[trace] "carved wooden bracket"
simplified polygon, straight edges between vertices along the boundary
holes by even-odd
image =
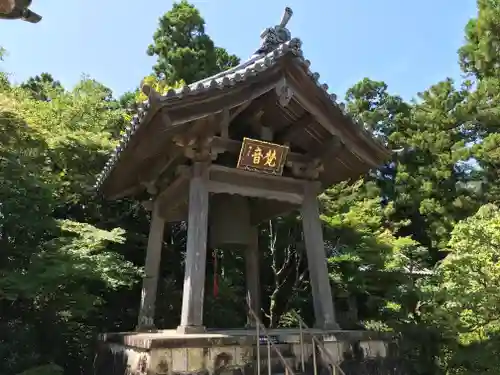
[[[321,159],[315,159],[310,162],[306,163],[296,163],[298,162],[287,163],[287,166],[291,168],[292,173],[295,177],[307,179],[312,180],[318,179],[320,174],[324,170],[324,166]]]
[[[278,97],[278,101],[279,103],[282,107],[286,107],[290,102],[293,96],[293,91],[289,85],[288,85],[286,80],[284,77],[276,86],[275,90]]]
[[[199,162],[212,160],[212,159],[217,157],[217,154],[213,155],[211,144],[212,144],[213,136],[207,136],[209,137],[197,138],[177,138],[173,141],[179,146],[183,148],[183,153],[186,158]]]

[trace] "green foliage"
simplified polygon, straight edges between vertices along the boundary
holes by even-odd
[[[4,57],[5,57],[7,53],[6,49],[0,46],[0,61],[4,61]]]
[[[471,119],[464,127],[467,132],[467,140],[472,144],[471,153],[477,163],[478,169],[471,179],[475,181],[480,191],[484,196],[483,202],[500,203],[499,199],[500,195],[500,150],[498,121],[500,114],[500,108],[498,104],[500,97],[500,79],[491,77],[483,79],[477,83],[477,89],[471,93],[469,97],[467,111],[470,113]]]
[[[51,100],[33,94],[33,83],[40,82],[35,79],[28,85],[11,88],[0,93],[0,246],[2,250],[0,266],[0,303],[3,312],[0,327],[4,340],[0,346],[1,357],[8,358],[12,350],[16,353],[15,360],[3,362],[0,366],[1,373],[18,373],[35,366],[69,357],[92,357],[90,342],[94,328],[88,319],[99,312],[99,306],[105,302],[103,294],[129,287],[138,280],[138,268],[114,250],[125,241],[124,231],[119,229],[105,230],[91,225],[92,215],[75,215],[78,205],[81,210],[89,210],[85,201],[92,198],[89,189],[99,168],[112,145],[110,129],[121,126],[123,111],[109,101],[109,90],[86,78],[70,93],[60,87],[50,92]],[[31,344],[39,334],[67,344],[48,348]],[[35,373],[47,373],[52,368],[42,367]]]
[[[33,98],[38,100],[45,101],[49,100],[54,94],[60,93],[63,89],[60,82],[54,80],[51,74],[47,73],[43,73],[39,76],[31,77],[26,82],[21,84],[22,88],[30,92]]]
[[[466,181],[471,171],[467,162],[471,154],[463,135],[463,125],[472,118],[467,111],[469,105],[467,101],[469,92],[464,88],[460,90],[455,89],[451,80],[446,80],[435,85],[419,95],[420,101],[412,105],[405,103],[398,97],[388,94],[385,84],[366,79],[348,91],[349,109],[358,117],[367,122],[369,129],[377,133],[392,149],[399,150],[388,164],[380,170],[376,180],[382,191],[382,195],[392,202],[394,209],[391,219],[396,222],[408,220],[410,224],[402,227],[398,234],[403,235],[412,235],[414,239],[431,250],[428,262],[431,264],[439,258],[438,251],[446,245],[450,231],[456,219],[460,219],[472,213],[478,206],[477,197],[469,190],[461,187],[460,182]]]
[[[435,277],[422,287],[424,304],[423,315],[424,321],[439,331],[443,341],[441,357],[442,367],[446,369],[448,374],[495,374],[499,365],[499,329],[498,300],[499,269],[497,260],[500,254],[498,249],[500,216],[500,211],[497,206],[489,204],[480,208],[476,214],[456,224],[453,230],[448,248],[449,254],[437,267]]]
[[[500,267],[498,261],[500,257],[500,209],[493,205],[487,205],[480,208],[476,214],[457,224],[453,230],[449,246],[449,254],[437,268],[440,278],[439,294],[436,299],[444,301],[437,308],[440,317],[450,321],[446,326],[454,330],[459,336],[461,344],[469,344],[478,340],[483,340],[494,334],[500,332],[500,316],[497,311],[500,303]]]
[[[9,88],[10,86],[10,84],[8,80],[8,76],[5,72],[0,69],[0,91],[2,91]],[[0,62],[3,62],[6,55],[7,55],[7,51],[2,47],[0,45]]]
[[[160,18],[159,27],[154,34],[152,43],[148,48],[147,53],[151,56],[157,56],[157,62],[153,69],[160,78],[165,79],[168,85],[174,85],[182,80],[189,84],[239,64],[239,58],[233,55],[229,55],[225,49],[216,47],[211,39],[205,32],[205,22],[196,8],[185,0],[174,3],[172,9],[166,13]]]
[[[478,78],[483,78],[491,76],[498,76],[498,58],[500,51],[500,34],[498,31],[498,26],[500,18],[500,5],[498,0],[477,0],[478,12],[478,17],[469,21],[465,28],[466,44],[460,48],[459,52],[460,64],[464,72],[473,74]]]
[[[171,89],[176,89],[181,87],[185,85],[185,81],[181,80],[170,85],[164,80],[159,79],[156,75],[149,75],[142,80],[143,84],[147,84],[157,92],[163,95],[167,93]],[[137,91],[134,101],[140,103],[147,99],[146,95],[141,91]]]

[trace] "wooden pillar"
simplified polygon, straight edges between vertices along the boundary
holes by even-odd
[[[318,328],[335,329],[339,329],[335,319],[335,314],[325,254],[322,228],[319,211],[317,196],[319,190],[316,182],[309,182],[305,185],[303,205],[301,209],[306,250],[307,254],[310,279],[313,297],[313,302],[316,322],[315,324]]]
[[[204,331],[203,320],[204,287],[205,285],[208,218],[209,197],[208,190],[208,166],[206,163],[196,162],[193,167],[193,174],[190,180],[187,240],[185,266],[181,321],[178,331],[182,333],[191,333]]]
[[[259,271],[260,256],[258,242],[258,228],[254,225],[249,233],[250,239],[249,243],[245,248],[245,262],[246,268],[245,272],[246,280],[246,289],[247,303],[257,316],[261,320],[260,309],[260,269]],[[247,320],[247,326],[252,327],[256,327],[255,317],[249,312]]]
[[[143,283],[141,295],[141,302],[138,321],[137,330],[148,330],[155,329],[154,321],[155,307],[157,292],[158,279],[164,231],[164,221],[159,215],[157,202],[154,202],[151,214],[151,221],[147,249],[145,265],[145,275],[143,279]]]

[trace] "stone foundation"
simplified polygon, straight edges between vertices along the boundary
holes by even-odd
[[[174,329],[150,333],[123,333],[105,334],[100,337],[95,366],[95,375],[185,375],[197,374],[210,375],[255,375],[258,369],[264,374],[268,374],[269,363],[273,374],[286,372],[273,347],[269,356],[267,338],[261,336],[259,346],[257,344],[256,330],[225,330],[211,331],[201,334],[179,334]],[[312,335],[321,340],[329,356],[322,355],[317,349],[318,374],[343,374],[331,364],[331,360],[342,369],[345,375],[364,374],[369,375],[402,374],[394,349],[395,344],[391,337],[360,331],[328,331],[311,329],[306,331],[295,329],[268,330],[273,343],[283,355],[290,366],[296,373],[313,373]],[[260,367],[256,359],[260,357]]]

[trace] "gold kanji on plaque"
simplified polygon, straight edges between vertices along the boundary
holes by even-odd
[[[239,158],[237,168],[266,173],[280,175],[283,173],[283,168],[289,149],[287,146],[257,140],[248,138],[244,138],[243,140]]]

